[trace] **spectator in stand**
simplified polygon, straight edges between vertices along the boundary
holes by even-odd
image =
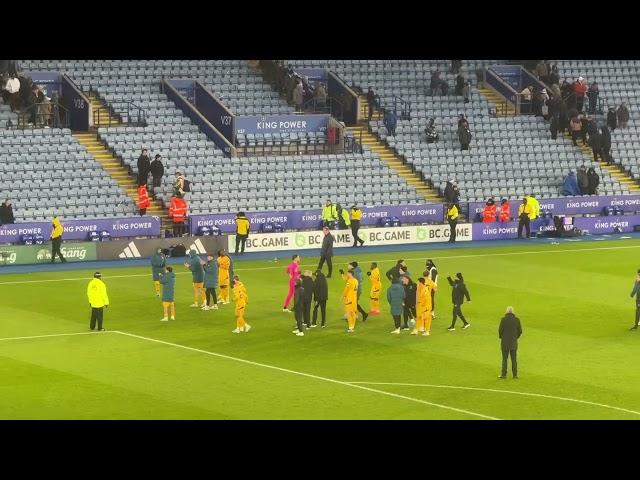
[[[557,66],[558,65],[554,64],[549,75],[549,83],[554,84],[559,84],[560,79],[559,75],[559,71]]]
[[[174,195],[171,199],[169,211],[169,215],[173,223],[173,234],[175,237],[183,235],[186,231],[185,221],[187,216],[188,206],[186,201],[182,197]]]
[[[463,89],[465,85],[465,78],[463,74],[459,73],[456,77],[455,94],[459,96],[463,96]]]
[[[615,107],[609,107],[607,115],[607,121],[606,121],[608,128],[612,131],[614,131],[617,127],[618,126],[617,115]]]
[[[573,94],[573,90],[571,84],[565,79],[560,86],[560,90],[562,95],[562,99],[565,101]]]
[[[453,203],[458,204],[459,202],[460,196],[458,188],[454,180],[450,178],[447,182],[444,192],[444,197],[447,203]]]
[[[156,193],[156,188],[159,188],[161,186],[162,178],[164,174],[164,167],[162,163],[160,154],[156,154],[153,160],[150,164],[150,170],[152,177],[152,193],[155,197]]]
[[[442,79],[441,82],[440,89],[441,87],[441,94],[444,96],[448,95],[448,90],[449,86],[446,80]]]
[[[439,135],[436,131],[434,124],[434,119],[430,118],[428,122],[428,124],[425,131],[427,143],[434,143],[438,141],[439,139]]]
[[[591,120],[588,115],[589,114],[584,114],[582,115],[581,116],[581,126],[580,137],[582,140],[582,144],[584,145],[588,145],[588,139],[587,141],[588,133],[592,127],[591,126]]]
[[[468,129],[469,125],[468,120],[465,115],[466,114],[459,114],[458,121],[458,128],[462,125],[466,126]]]
[[[608,165],[612,163],[611,150],[611,134],[609,130],[606,125],[601,128],[601,145],[602,151],[601,149],[603,159]]]
[[[597,191],[599,183],[599,175],[594,171],[596,170],[592,167],[588,169],[587,173],[589,184],[588,191],[590,195],[597,195]]]
[[[629,120],[630,116],[628,108],[627,108],[625,103],[623,102],[618,108],[617,112],[618,126],[623,129],[627,129],[627,124]]]
[[[298,82],[293,92],[293,102],[295,106],[297,111],[302,111],[303,101],[304,103],[304,89],[302,81],[298,81]]]
[[[538,78],[543,82],[547,82],[549,73],[547,64],[543,61],[540,61],[537,65],[535,69],[535,72]]]
[[[582,195],[588,194],[588,186],[589,186],[586,166],[582,165],[578,170],[577,177],[577,181],[579,190]]]
[[[526,238],[528,239],[530,236],[530,218],[532,210],[531,206],[528,205],[527,198],[523,198],[522,202],[518,210],[519,223],[518,228],[518,239],[522,239],[522,232],[523,228],[526,229]]]
[[[462,94],[464,99],[465,104],[470,102],[471,86],[470,82],[468,80],[464,85],[462,90]]]
[[[578,186],[576,175],[574,171],[570,170],[568,175],[564,178],[563,194],[567,196],[574,196],[579,195],[580,192]]]
[[[599,86],[595,80],[589,87],[587,95],[589,101],[588,112],[591,115],[595,115],[597,110],[597,104],[599,93]]]
[[[551,139],[556,140],[559,129],[560,117],[559,113],[555,113],[551,118],[550,125]]]
[[[560,107],[559,114],[559,132],[563,134],[564,136],[565,131],[569,131],[570,124],[569,117],[567,113],[566,106],[562,102]]]
[[[432,94],[432,96],[438,96],[442,94],[440,74],[440,73],[437,69],[434,73],[433,71],[430,82],[430,87]]]
[[[527,86],[520,92],[521,100],[521,113],[532,113],[532,102],[533,86]]]
[[[10,109],[14,112],[19,109],[20,105],[20,91],[21,85],[19,80],[15,75],[11,75],[7,81],[5,85],[5,89],[8,93]]]
[[[582,123],[578,116],[576,116],[571,118],[569,126],[573,144],[575,146],[577,146],[577,139],[579,138],[582,127]]]
[[[385,113],[383,121],[388,133],[388,136],[395,136],[395,131],[397,123],[397,114],[393,111],[389,110]]]
[[[376,94],[371,86],[369,86],[366,96],[367,100],[368,108],[368,120],[371,121],[374,110],[377,108]]]
[[[140,185],[138,188],[138,199],[139,215],[142,216],[146,214],[146,210],[150,207],[150,201],[146,185]]]
[[[324,83],[319,83],[319,84],[315,92],[315,96],[317,104],[317,106],[322,108],[326,107],[327,95],[328,97],[327,92]]]
[[[502,198],[501,200],[501,204],[500,208],[499,217],[500,222],[509,222],[511,219],[510,209],[510,205],[507,199],[506,198]]]
[[[482,215],[482,223],[492,223],[496,221],[496,210],[497,210],[494,199],[490,198],[486,203],[485,207],[483,208]]]
[[[472,137],[472,135],[469,129],[468,124],[463,123],[463,124],[459,126],[457,131],[458,137],[461,147],[461,151],[468,150]]]
[[[542,115],[546,121],[549,117],[549,105],[550,97],[545,88],[544,87],[541,91],[540,96],[540,115]]]
[[[585,95],[588,89],[587,84],[582,76],[580,76],[573,86],[573,90],[575,94],[576,102],[576,107],[579,112],[582,113],[583,109]]]
[[[12,204],[10,200],[6,199],[0,206],[0,225],[15,224],[15,219]]]
[[[37,85],[32,85],[28,94],[24,100],[24,104],[27,112],[28,113],[29,123],[36,126],[37,109],[38,97],[38,89]]]
[[[596,162],[598,161],[598,157],[602,158],[602,138],[596,125],[594,120],[591,124],[595,127],[589,134],[589,143],[592,149],[594,160]]]
[[[183,197],[185,192],[184,187],[185,179],[184,175],[180,172],[176,172],[176,177],[174,185],[174,195],[179,197],[181,198]]]
[[[140,156],[137,162],[137,171],[138,169],[137,186],[146,185],[148,181],[148,177],[150,170],[150,160],[147,149],[143,148]]]
[[[451,68],[450,73],[454,74],[458,74],[461,66],[462,65],[462,61],[458,60],[452,60],[451,63]]]

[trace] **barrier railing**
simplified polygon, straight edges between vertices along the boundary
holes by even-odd
[[[57,102],[40,102],[32,105],[22,110],[18,115],[18,122],[17,127],[22,129],[29,128],[41,128],[45,127],[58,128],[69,128],[70,116],[68,110]]]

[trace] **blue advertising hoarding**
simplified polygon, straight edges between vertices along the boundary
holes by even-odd
[[[235,123],[236,134],[272,134],[295,133],[320,132],[325,132],[328,124],[329,115],[325,114],[318,114],[316,115],[279,115],[257,116],[235,116]]]

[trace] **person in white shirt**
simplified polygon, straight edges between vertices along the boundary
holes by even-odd
[[[9,79],[6,84],[5,89],[10,95],[10,108],[13,113],[19,107],[20,99],[19,95],[20,87],[20,83],[18,79],[14,74]]]

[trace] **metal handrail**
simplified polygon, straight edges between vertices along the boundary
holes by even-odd
[[[68,128],[70,123],[70,118],[69,111],[58,102],[40,102],[27,107],[20,111],[18,115],[18,121],[17,128],[25,128],[29,127],[34,128],[44,127],[63,128]],[[47,114],[39,110],[43,107],[51,108]],[[62,119],[60,113],[64,114]],[[33,122],[28,120],[34,120]]]
[[[302,104],[302,111],[296,113],[303,114],[308,113],[309,107],[314,107],[311,109],[313,113],[324,113],[328,113],[339,120],[342,120],[344,115],[344,105],[337,98],[330,96],[326,96],[324,104],[320,104],[318,98],[313,98]]]

